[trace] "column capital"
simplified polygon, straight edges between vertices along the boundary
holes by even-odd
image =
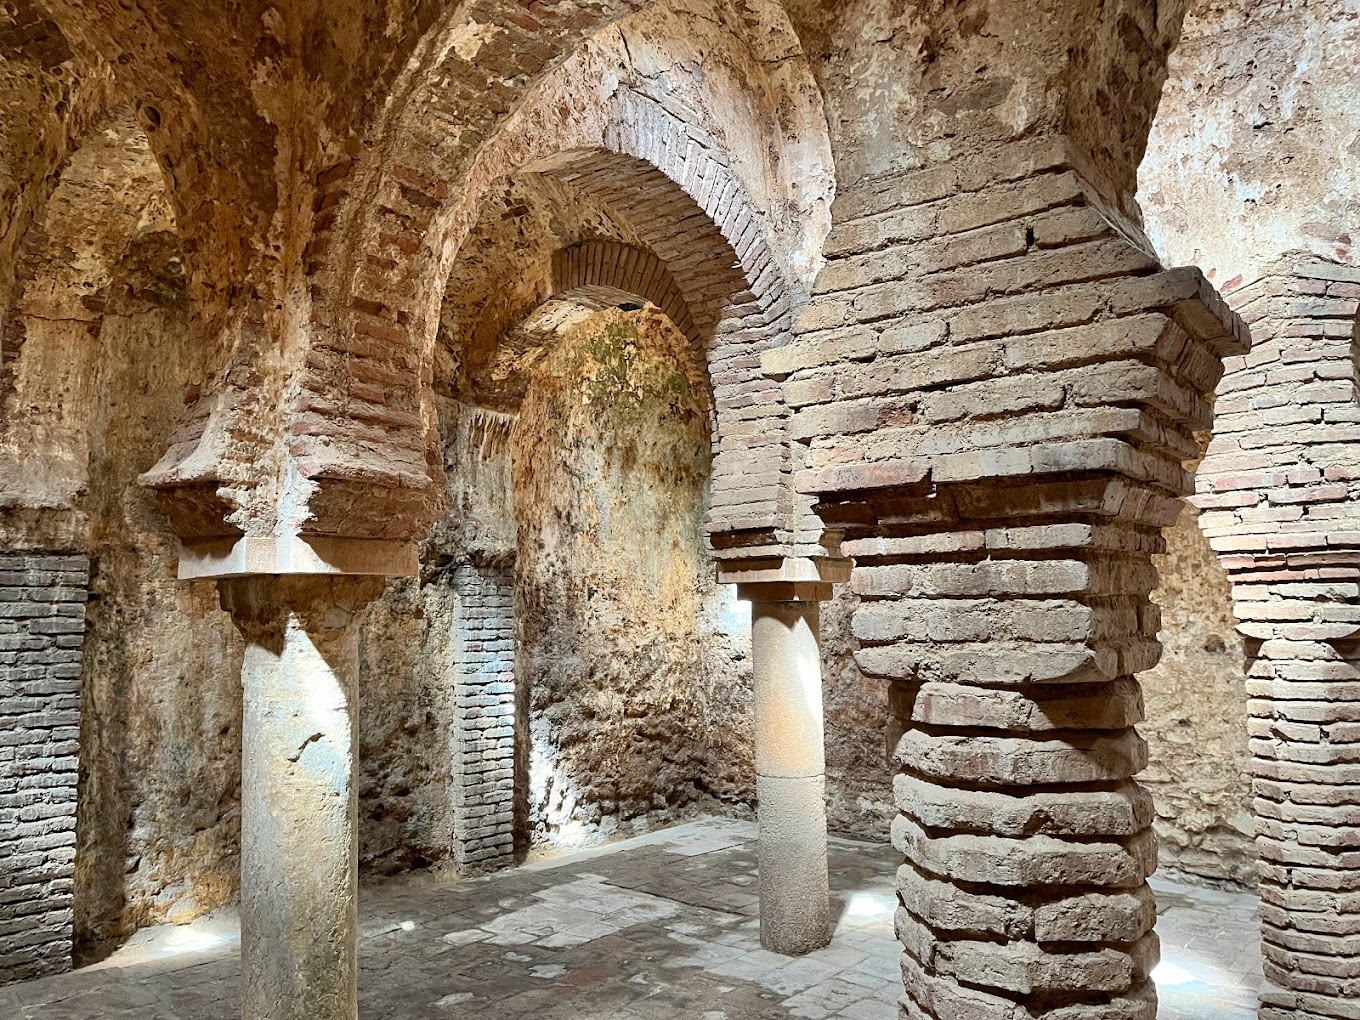
[[[328,647],[335,642],[347,640],[368,605],[382,595],[385,586],[382,578],[372,575],[278,574],[245,574],[217,577],[219,601],[247,642],[277,649],[281,647],[286,630],[296,628]]]
[[[834,595],[834,583],[848,583],[853,561],[845,557],[773,557],[766,559],[749,559],[719,563],[718,582],[737,584],[739,598],[750,601],[805,601],[822,602],[831,600]]]

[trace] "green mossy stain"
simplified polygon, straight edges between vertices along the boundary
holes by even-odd
[[[590,332],[585,343],[572,349],[564,374],[567,379],[581,379],[581,402],[596,410],[601,428],[631,429],[654,421],[668,413],[684,418],[703,413],[703,400],[680,363],[659,358],[654,350],[647,348],[636,324],[631,321],[608,321],[601,328]]]

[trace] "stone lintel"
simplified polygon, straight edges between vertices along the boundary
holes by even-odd
[[[828,499],[833,496],[881,490],[920,490],[929,483],[932,465],[928,457],[850,464],[839,464],[817,470],[800,471],[795,480],[795,487],[798,492]]]
[[[853,560],[845,557],[773,557],[766,559],[749,559],[719,563],[718,582],[736,584],[739,598],[749,601],[826,602],[834,598],[834,584],[849,582]]]
[[[834,596],[834,587],[831,583],[811,582],[764,582],[751,584],[743,583],[737,585],[738,597],[743,600],[751,602],[829,602]]]
[[[348,575],[415,576],[419,570],[418,548],[415,542],[394,540],[313,535],[307,536],[232,538],[183,543],[177,577],[182,580],[240,577],[256,575]]]
[[[739,598],[758,601],[829,601],[834,595],[833,584],[849,582],[853,561],[845,557],[769,557],[720,562],[718,566],[718,583],[737,584]]]

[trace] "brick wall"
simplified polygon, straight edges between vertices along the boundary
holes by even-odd
[[[479,868],[494,868],[513,863],[516,700],[514,666],[515,651],[514,576],[513,567],[464,564],[453,569],[453,584],[457,596],[454,761],[454,840],[456,861],[461,865]]]
[[[70,967],[72,942],[80,674],[89,560],[75,555],[16,554],[0,556],[0,983],[55,973]]]

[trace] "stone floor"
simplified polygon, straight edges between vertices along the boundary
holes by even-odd
[[[738,821],[709,819],[485,878],[458,882],[427,876],[387,883],[365,894],[362,905],[360,1009],[363,1020],[449,1020],[457,1017],[586,1020],[753,1020],[760,1018],[894,1020],[900,987],[892,929],[894,852],[884,846],[832,840],[835,939],[829,948],[799,959],[780,957],[758,947],[755,827]],[[0,1017],[21,1020],[235,1020],[239,1013],[235,918],[226,912],[188,926],[145,931],[107,961],[74,973],[0,989]],[[1157,973],[1162,999],[1161,1020],[1252,1020],[1260,971],[1254,898],[1158,882],[1164,961]]]

